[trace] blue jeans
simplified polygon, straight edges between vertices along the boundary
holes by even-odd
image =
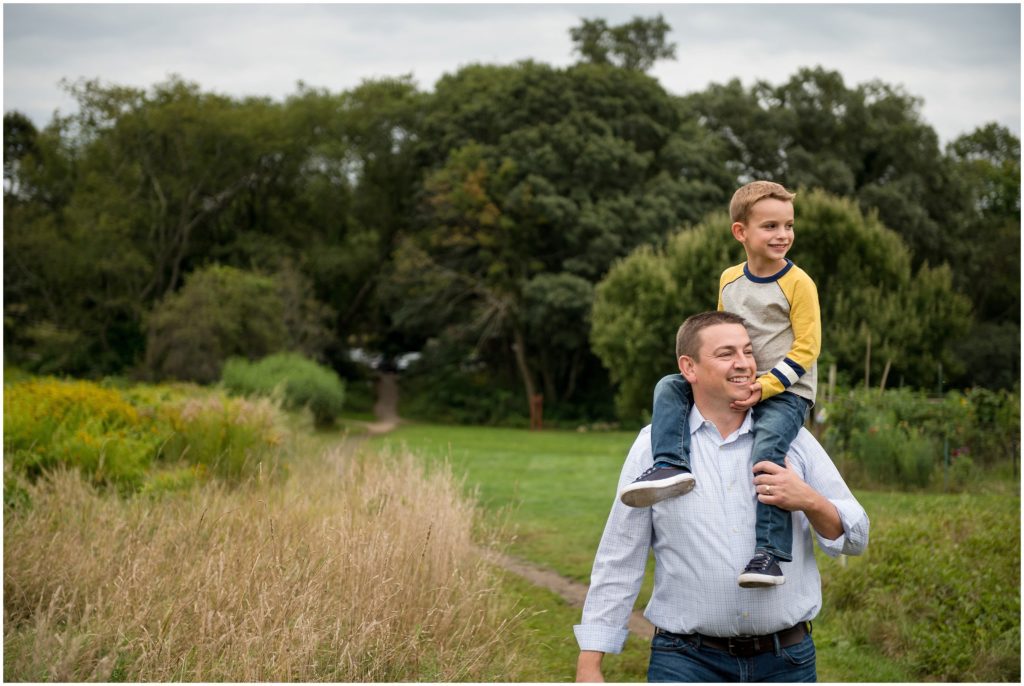
[[[692,392],[683,375],[675,374],[662,378],[655,387],[652,417],[652,443],[654,463],[665,463],[692,471],[690,465],[690,449],[689,414],[692,403]],[[753,422],[754,440],[752,449],[753,463],[768,460],[784,468],[786,453],[802,427],[811,405],[808,400],[789,392],[784,392],[756,404],[753,408]],[[792,561],[792,513],[773,506],[757,502],[756,550],[771,553],[783,561]]]
[[[812,637],[808,635],[798,644],[748,657],[735,657],[724,651],[711,648],[683,638],[656,634],[652,640],[648,676],[650,682],[816,682],[816,652]]]

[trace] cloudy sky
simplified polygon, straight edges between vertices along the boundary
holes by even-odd
[[[55,109],[71,112],[75,105],[58,86],[60,79],[98,78],[107,83],[148,87],[174,73],[219,93],[284,97],[294,92],[298,81],[339,92],[369,78],[412,74],[421,88],[429,90],[440,76],[473,62],[506,64],[528,58],[562,67],[574,62],[568,30],[585,18],[603,17],[612,25],[661,13],[673,29],[670,40],[677,44],[677,61],[660,62],[651,72],[670,93],[683,94],[738,77],[746,87],[758,79],[780,84],[802,66],[820,66],[840,72],[849,86],[879,78],[923,99],[922,115],[944,142],[993,120],[1020,134],[1020,6],[1016,4],[735,4],[408,4],[402,5],[330,4],[7,4],[3,8],[4,62],[3,109],[17,109],[44,125]]]

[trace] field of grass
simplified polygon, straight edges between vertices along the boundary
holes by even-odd
[[[950,680],[1020,681],[1020,498],[1003,490],[998,495],[927,495],[856,491],[873,522],[868,553],[843,563],[820,556],[824,596],[823,611],[814,625],[819,650],[819,678],[824,681],[895,681]],[[374,443],[406,446],[429,462],[447,461],[493,517],[513,523],[515,538],[508,552],[586,583],[614,492],[620,465],[635,436],[634,432],[584,433],[408,424]],[[571,679],[577,651],[571,627],[579,621],[579,610],[519,582],[509,586],[527,609],[535,650],[526,660],[540,682]],[[623,655],[605,658],[609,680],[644,681],[647,655],[646,643],[632,637]],[[648,598],[650,574],[637,605]]]
[[[517,616],[508,597],[496,593],[496,571],[477,557],[473,534],[479,531],[477,508],[459,494],[455,480],[441,469],[425,473],[421,464],[407,455],[389,454],[363,460],[340,456],[296,461],[288,482],[249,483],[234,487],[211,484],[163,497],[120,498],[99,492],[74,473],[61,471],[26,487],[32,506],[4,513],[4,678],[8,681],[230,681],[238,682],[367,681],[497,681],[520,678],[504,635]]]

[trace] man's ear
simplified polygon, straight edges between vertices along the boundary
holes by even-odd
[[[688,382],[692,384],[696,378],[696,363],[690,356],[683,355],[678,358],[678,365],[680,372]]]
[[[738,242],[744,243],[745,239],[745,234],[746,228],[744,224],[740,222],[734,222],[731,226],[732,235]]]

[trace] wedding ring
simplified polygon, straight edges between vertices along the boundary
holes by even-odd
[[[770,485],[766,485],[765,489],[765,493],[768,495],[771,495],[771,487]]]

